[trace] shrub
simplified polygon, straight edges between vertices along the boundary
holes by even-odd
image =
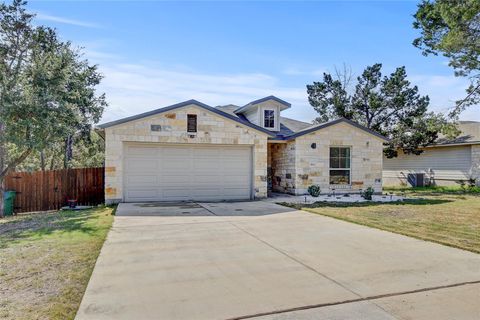
[[[312,185],[308,187],[308,193],[313,197],[318,197],[320,194],[320,186],[318,185]]]
[[[372,200],[372,196],[374,193],[374,189],[372,187],[368,187],[368,188],[364,190],[361,194],[362,197],[367,200]]]

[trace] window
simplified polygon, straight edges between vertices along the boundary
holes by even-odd
[[[267,128],[273,128],[275,127],[274,114],[274,110],[264,110],[264,127]]]
[[[330,185],[346,185],[350,184],[351,170],[350,147],[330,147]]]
[[[192,133],[196,133],[197,131],[197,115],[189,114],[187,116],[187,132]]]

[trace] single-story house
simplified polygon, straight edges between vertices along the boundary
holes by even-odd
[[[457,138],[453,139],[441,138],[434,144],[423,149],[423,153],[419,155],[409,155],[399,152],[398,157],[390,159],[384,157],[384,164],[383,177],[384,185],[392,186],[407,185],[414,185],[420,179],[420,183],[441,186],[455,185],[462,181],[466,181],[471,178],[480,178],[480,122],[472,121],[460,121],[458,127],[461,133]],[[421,176],[417,180],[417,174]]]
[[[318,184],[323,192],[357,192],[368,187],[373,187],[377,193],[382,191],[382,149],[386,138],[354,122],[344,119],[339,119],[326,123],[315,125],[283,117],[280,113],[291,107],[290,103],[273,96],[269,96],[249,103],[241,107],[232,105],[212,107],[195,100],[191,100],[137,115],[100,125],[99,129],[105,140],[105,198],[108,203],[122,202],[198,200],[209,201],[264,198],[271,192],[281,192],[298,195],[307,193],[308,186]]]

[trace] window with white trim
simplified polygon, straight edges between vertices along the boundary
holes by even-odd
[[[330,147],[330,185],[349,185],[351,182],[351,147]]]
[[[267,128],[274,128],[275,126],[275,115],[274,110],[264,110],[264,127]]]

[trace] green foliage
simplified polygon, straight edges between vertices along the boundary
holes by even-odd
[[[312,185],[308,187],[308,193],[313,197],[318,197],[320,194],[321,190],[319,185]]]
[[[362,197],[367,200],[372,200],[372,197],[374,193],[374,189],[372,187],[368,187],[368,188],[364,190],[361,194]]]
[[[349,92],[349,77],[341,77],[335,78],[331,75],[324,73],[322,81],[307,85],[307,91],[310,103],[320,116],[315,121],[319,123],[342,117],[352,120],[385,136],[391,140],[384,152],[389,157],[397,157],[397,148],[402,149],[405,154],[418,154],[422,152],[421,148],[433,143],[438,137],[440,132],[454,137],[458,133],[454,125],[448,122],[445,116],[427,111],[429,100],[428,96],[420,96],[417,86],[412,86],[408,80],[405,67],[400,67],[388,76],[382,76],[381,70],[382,65],[378,63],[367,67],[357,79],[353,92]]]
[[[91,132],[89,136],[85,137],[78,134],[73,137],[73,150],[72,158],[67,163],[68,168],[100,167],[104,165],[104,141],[97,133]],[[21,163],[15,167],[16,171],[56,170],[65,168],[65,141],[60,141],[53,144],[48,148],[41,151],[32,153]],[[17,157],[19,152],[12,143],[7,146],[8,154],[13,158]]]
[[[418,6],[417,12],[414,15],[415,20],[413,24],[414,28],[420,30],[420,36],[413,41],[414,46],[422,50],[424,55],[428,55],[432,54],[436,55],[441,54],[449,59],[449,65],[454,68],[456,76],[470,76],[471,84],[467,91],[467,97],[457,102],[456,107],[451,115],[457,115],[469,105],[478,104],[480,101],[480,1],[476,0],[423,0]]]
[[[7,156],[0,151],[0,157],[6,159],[0,171],[0,180],[32,154],[53,149],[67,138],[80,134],[86,136],[94,123],[98,122],[106,105],[104,94],[97,96],[95,89],[102,77],[95,66],[90,65],[87,60],[83,59],[80,50],[72,47],[71,43],[61,41],[55,30],[44,26],[36,26],[33,22],[34,16],[25,10],[26,3],[21,0],[14,0],[11,5],[0,4],[0,143],[2,147],[8,145],[10,150],[15,150],[16,156],[11,155]]]

